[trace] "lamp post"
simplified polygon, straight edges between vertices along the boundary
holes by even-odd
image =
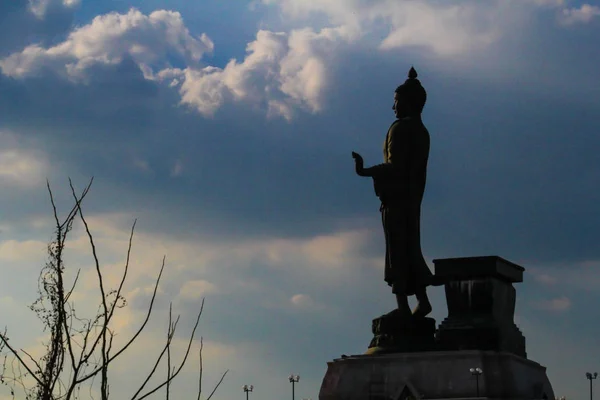
[[[479,397],[479,376],[484,372],[478,367],[476,368],[470,368],[470,370],[471,374],[475,376],[476,380],[476,392],[477,396],[475,397]]]
[[[293,385],[299,381],[300,377],[299,375],[293,375],[293,374],[288,377],[290,383],[292,383],[292,400],[295,400],[295,386]]]
[[[243,390],[246,394],[246,400],[248,400],[249,396],[249,392],[252,392],[253,390],[253,385],[244,385],[243,388]]]
[[[586,377],[590,382],[590,400],[593,400],[593,390],[592,381],[593,379],[597,379],[598,375],[597,371],[592,374],[593,373],[586,372]]]

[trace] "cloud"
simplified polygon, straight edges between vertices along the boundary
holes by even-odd
[[[11,262],[20,261],[39,262],[44,260],[47,252],[47,243],[33,240],[21,241],[11,240],[8,240],[0,242],[0,260]]]
[[[218,292],[217,287],[213,284],[205,280],[193,280],[184,283],[180,290],[179,294],[180,298],[187,300],[197,300],[202,298],[209,294]]]
[[[531,273],[536,281],[548,286],[560,287],[562,289],[581,294],[582,290],[593,293],[600,288],[600,260],[588,260],[580,262],[569,262],[568,264],[558,263],[549,263],[545,265],[536,264],[535,266],[527,267],[527,272]]]
[[[591,5],[586,3],[582,5],[578,8],[564,8],[559,16],[559,21],[565,25],[571,25],[581,23],[587,23],[591,22],[594,18],[600,17],[600,7]]]
[[[205,116],[211,116],[227,101],[246,101],[256,108],[264,107],[269,117],[281,116],[290,121],[297,106],[312,112],[320,112],[323,107],[323,95],[327,85],[328,72],[333,64],[335,51],[353,36],[347,28],[326,28],[316,32],[309,28],[294,30],[288,33],[259,30],[254,41],[247,45],[247,54],[242,62],[233,59],[223,68],[211,66],[201,67],[200,61],[204,54],[213,51],[215,45],[206,34],[196,37],[191,35],[178,12],[159,10],[146,15],[133,8],[127,14],[111,13],[95,17],[92,22],[72,31],[65,41],[50,47],[33,44],[0,60],[0,68],[5,76],[21,79],[42,76],[47,70],[73,82],[89,84],[98,80],[96,66],[117,66],[129,59],[138,67],[146,80],[166,82],[168,86],[179,91],[182,104],[190,106]],[[184,68],[173,67],[170,58],[178,56]]]
[[[537,307],[544,310],[555,312],[563,312],[568,311],[571,307],[572,303],[570,299],[564,295],[560,297],[544,301],[537,303]]]
[[[554,285],[557,283],[557,279],[554,277],[550,275],[546,274],[535,275],[535,279],[539,282],[546,285]]]
[[[442,56],[453,56],[488,47],[500,37],[501,31],[493,21],[492,13],[500,13],[501,9],[496,10],[485,7],[476,7],[471,5],[474,3],[442,7],[435,7],[424,2],[403,2],[394,7],[386,17],[390,20],[392,28],[390,33],[381,43],[381,49],[389,50],[407,46],[422,46],[428,48],[435,53]]]
[[[60,75],[75,81],[89,81],[88,71],[91,67],[98,64],[111,65],[118,64],[126,57],[131,57],[148,78],[152,78],[152,67],[156,65],[164,67],[168,65],[167,56],[172,53],[182,57],[187,64],[197,63],[205,53],[213,50],[213,43],[204,33],[199,38],[192,36],[184,24],[181,15],[177,12],[163,10],[155,11],[146,16],[138,10],[132,8],[127,14],[111,13],[95,17],[91,23],[75,29],[64,42],[48,48],[35,44],[27,46],[23,51],[12,54],[0,61],[0,68],[5,75],[17,78],[31,77],[41,74],[45,69],[49,69]]]
[[[176,160],[171,169],[171,175],[172,177],[176,177],[181,176],[184,170],[184,165],[182,161],[180,160]]]
[[[292,296],[290,300],[293,305],[301,307],[306,307],[312,305],[313,303],[312,299],[307,295],[301,294],[297,294],[293,296]]]
[[[31,141],[27,142],[18,136],[8,132],[0,131],[0,185],[4,185],[26,187],[35,187],[41,184],[46,176],[48,169],[48,162],[45,154],[36,148],[38,147]]]
[[[563,6],[566,4],[567,0],[532,0],[534,4],[535,4],[539,6],[558,7]]]
[[[535,280],[543,285],[547,286],[551,286],[555,285],[558,281],[557,277],[553,274],[545,273],[542,268],[536,267],[528,267],[527,272],[533,276]]]
[[[266,107],[268,117],[281,116],[290,121],[293,115],[292,109],[296,107],[304,108],[312,112],[322,111],[324,91],[327,87],[328,69],[332,66],[333,56],[341,44],[349,41],[351,33],[344,28],[324,29],[318,32],[305,28],[287,33],[259,30],[254,41],[248,44],[246,48],[247,54],[242,62],[232,59],[224,68],[210,67],[199,69],[191,67],[184,69],[164,69],[158,73],[158,79],[168,82],[171,87],[180,86],[179,91],[182,97],[181,103],[192,107],[205,116],[211,116],[227,101],[247,101],[253,105]]]
[[[305,238],[283,239],[277,237],[234,239],[221,238],[202,240],[194,237],[186,238],[176,238],[163,234],[143,230],[144,222],[140,221],[134,236],[130,262],[125,289],[128,299],[134,306],[145,307],[159,270],[162,258],[166,256],[165,273],[158,291],[166,298],[180,298],[184,300],[196,300],[207,295],[234,295],[239,289],[244,293],[264,293],[265,297],[277,298],[281,293],[289,299],[294,293],[265,290],[281,279],[295,281],[294,287],[300,279],[313,287],[333,287],[341,282],[359,279],[355,276],[364,265],[374,272],[381,264],[381,260],[370,259],[370,253],[364,251],[371,242],[372,232],[367,230],[345,231]],[[126,213],[87,213],[86,218],[93,236],[106,288],[117,288],[123,273],[132,217]],[[89,241],[81,223],[77,220],[71,232],[64,257],[67,268],[66,272],[70,280],[81,267],[77,296],[95,301],[97,294],[97,273],[94,267]],[[22,240],[10,239],[0,243],[0,258],[13,262],[20,261],[42,265],[46,255],[46,242],[38,240]],[[293,302],[298,305],[305,304],[308,298],[315,299],[314,294],[305,292]],[[37,231],[47,231],[51,227],[43,226]]]
[[[28,0],[29,4],[29,10],[39,19],[43,19],[46,15],[47,11],[52,8],[64,7],[67,8],[72,8],[80,4],[81,0]]]
[[[353,33],[355,39],[374,32],[382,39],[379,44],[381,49],[388,50],[409,46],[423,46],[439,56],[452,57],[487,47],[501,36],[503,24],[510,20],[506,15],[509,10],[503,2],[464,2],[459,4],[443,5],[439,2],[379,0],[372,1],[356,0],[333,0],[326,2],[311,0],[263,0],[263,4],[279,6],[286,17],[297,20],[306,20],[315,15],[325,15],[329,24],[342,27]]]
[[[313,311],[324,310],[325,306],[319,303],[313,299],[310,295],[304,294],[295,294],[290,298],[290,302],[294,308],[301,310],[309,311]]]
[[[43,159],[40,159],[38,155],[34,153],[16,149],[8,150],[0,150],[0,182],[5,183],[22,186],[37,186],[42,182],[46,168],[46,164]]]

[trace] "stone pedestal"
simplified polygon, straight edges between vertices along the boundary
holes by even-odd
[[[510,352],[526,358],[525,338],[514,323],[514,316],[516,297],[516,291],[511,283],[522,282],[524,268],[501,258],[496,256],[459,258],[434,260],[436,278],[445,281],[445,288],[448,311],[448,316],[440,325],[436,336],[438,349],[447,350],[477,349],[482,350],[493,350]]]
[[[412,397],[416,399],[469,399],[478,398],[511,399],[554,399],[554,394],[544,367],[534,362],[507,352],[465,350],[461,351],[431,351],[420,353],[401,353],[378,355],[361,355],[338,359],[328,363],[328,368],[319,395],[319,400],[406,400]],[[478,379],[470,373],[470,368],[480,367],[484,372]],[[480,390],[477,394],[477,383]]]
[[[372,329],[374,336],[369,346],[367,354],[379,354],[395,352],[418,352],[431,350],[435,345],[435,320],[431,318],[403,319],[398,317],[396,313],[393,312],[382,316],[373,320]]]
[[[403,321],[393,312],[373,320],[373,337],[366,355],[346,357],[329,362],[318,400],[382,400],[491,398],[501,400],[554,399],[554,393],[543,366],[526,358],[525,339],[514,323],[516,292],[513,283],[522,282],[524,268],[496,256],[435,260],[435,281],[445,284],[448,315],[435,332],[435,321],[430,318],[409,318]],[[470,368],[480,368],[483,372],[478,376],[471,375]]]

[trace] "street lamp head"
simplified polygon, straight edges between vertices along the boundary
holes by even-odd
[[[300,376],[298,375],[293,375],[293,374],[288,377],[288,378],[290,382],[298,382],[300,378]]]
[[[586,378],[588,379],[592,379],[592,374],[588,372],[586,372]]]
[[[477,367],[478,368],[470,368],[470,373],[474,375],[479,375],[483,373],[481,372],[483,372],[481,368]]]
[[[596,379],[598,375],[598,373],[596,372],[594,372],[594,379]]]
[[[244,392],[252,392],[254,387],[252,386],[254,385],[245,385],[242,387]]]

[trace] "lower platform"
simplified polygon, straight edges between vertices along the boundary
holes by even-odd
[[[319,400],[369,400],[446,399],[486,398],[491,399],[554,399],[553,389],[546,375],[546,368],[535,362],[507,352],[468,350],[459,351],[432,351],[417,353],[398,353],[374,355],[361,355],[351,356],[329,362],[319,395]],[[480,368],[483,372],[478,378],[470,373],[470,368]]]

